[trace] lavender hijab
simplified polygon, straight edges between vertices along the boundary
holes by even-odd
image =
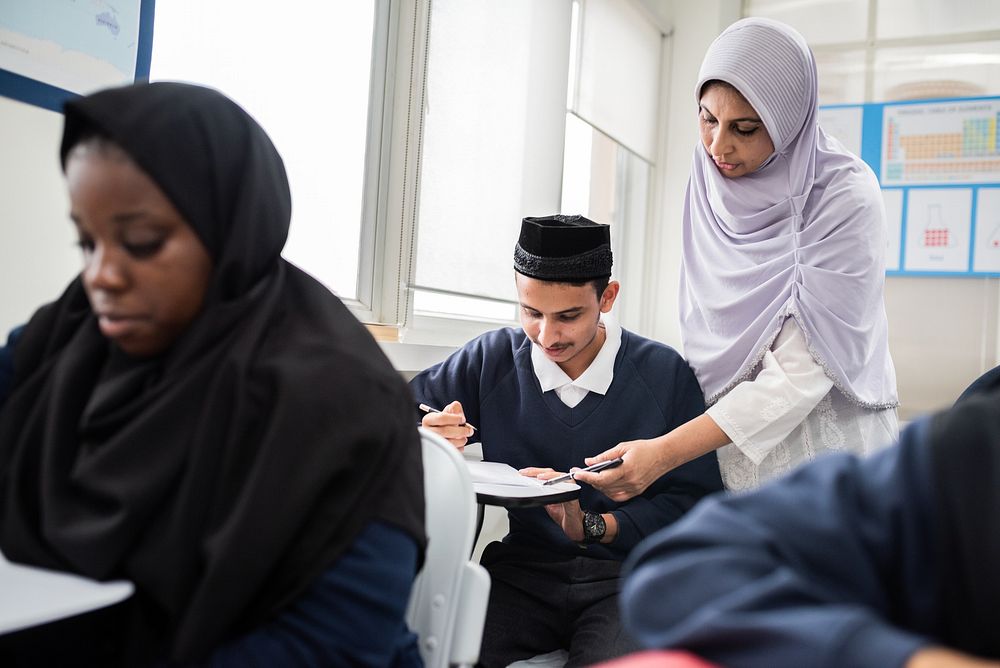
[[[817,126],[817,77],[814,59],[802,36],[786,25],[769,19],[751,18],[735,22],[712,43],[703,62],[696,91],[698,100],[705,82],[718,79],[735,87],[759,114],[776,150],[754,173],[731,179],[722,176],[702,144],[695,149],[684,213],[680,305],[684,349],[710,405],[739,383],[752,377],[787,317],[796,318],[812,355],[843,394],[857,404],[877,410],[898,405],[894,367],[889,353],[883,296],[886,229],[883,204],[876,178],[866,165]]]

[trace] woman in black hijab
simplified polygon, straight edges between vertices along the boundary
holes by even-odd
[[[125,578],[135,583],[136,595],[87,628],[87,647],[73,648],[74,664],[81,665],[84,649],[97,653],[92,663],[210,662],[239,664],[249,654],[275,665],[376,665],[414,656],[415,648],[401,618],[424,545],[421,455],[408,390],[366,331],[336,297],[312,278],[280,258],[290,220],[290,195],[282,161],[264,131],[238,106],[215,91],[181,83],[154,83],[109,90],[68,103],[61,154],[85,268],[57,301],[37,311],[17,340],[10,393],[0,409],[0,549],[9,559],[102,579]],[[48,647],[44,626],[13,654],[23,658],[25,645]]]

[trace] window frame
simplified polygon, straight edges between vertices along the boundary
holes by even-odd
[[[359,320],[372,325],[397,327],[403,324],[399,309],[402,294],[391,288],[409,268],[402,265],[405,238],[411,235],[412,214],[408,218],[403,200],[393,194],[411,192],[414,185],[404,186],[415,179],[407,163],[408,151],[419,146],[419,134],[411,126],[413,110],[422,107],[422,88],[413,85],[422,79],[423,60],[421,50],[414,47],[419,39],[419,20],[421,5],[427,5],[429,0],[377,0],[375,13],[369,96],[369,107],[363,187],[361,231],[357,280],[357,299],[343,299]],[[391,333],[382,327],[381,337],[391,338]]]
[[[390,5],[389,41],[381,126],[383,140],[379,151],[378,190],[378,211],[374,220],[375,248],[372,279],[373,299],[369,306],[361,300],[350,305],[361,321],[377,325],[382,339],[417,345],[458,347],[481,333],[505,326],[518,327],[517,302],[492,298],[488,301],[511,304],[513,317],[509,320],[483,319],[414,313],[413,300],[414,290],[426,289],[415,284],[416,242],[419,231],[418,210],[423,111],[432,0],[382,0]],[[665,144],[662,114],[656,163],[650,163],[650,177],[644,219],[637,229],[624,229],[621,243],[635,255],[628,266],[615,274],[628,285],[629,295],[619,319],[627,319],[632,328],[640,331],[651,328],[653,319],[647,307],[651,291],[643,289],[646,268],[651,266],[653,249],[650,241],[658,237],[653,221],[659,216],[663,173],[659,166]],[[653,21],[662,30],[664,43],[660,66],[661,110],[668,94],[671,58],[671,28],[665,28],[661,21]],[[371,194],[371,165],[366,176],[366,204]],[[370,137],[369,155],[375,155],[374,140]],[[377,98],[373,95],[371,108],[378,111]],[[570,79],[578,76],[578,72],[569,72]],[[359,274],[359,297],[363,282]]]
[[[878,0],[867,0],[867,25],[864,39],[835,42],[814,45],[810,47],[817,56],[829,54],[835,55],[858,50],[864,54],[864,99],[856,101],[866,103],[880,101],[875,99],[876,59],[876,52],[895,48],[941,46],[948,46],[969,43],[993,41],[1000,41],[1000,30],[991,30],[969,31],[905,37],[878,37]],[[741,0],[740,16],[745,17],[755,16],[751,11],[752,0]]]
[[[412,316],[408,286],[412,272],[416,224],[430,10],[430,0],[378,0],[373,43],[368,132],[364,183],[362,237],[359,249],[358,298],[344,300],[357,318],[368,325],[381,341],[396,341]]]

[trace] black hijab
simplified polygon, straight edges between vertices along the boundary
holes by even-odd
[[[199,237],[213,258],[213,273],[203,311],[165,354],[149,361],[128,359],[101,335],[78,277],[58,300],[36,312],[16,348],[14,388],[0,412],[0,549],[13,560],[78,572],[97,579],[126,578],[137,584],[126,626],[118,631],[133,663],[165,656],[180,660],[198,659],[229,638],[254,629],[298,596],[347,549],[365,525],[376,519],[394,523],[424,545],[421,458],[409,390],[362,326],[331,292],[280,257],[290,220],[290,195],[282,161],[264,131],[236,104],[211,89],[176,83],[154,83],[109,90],[68,103],[61,153],[64,166],[68,152],[91,132],[110,137],[157,183]]]
[[[959,401],[954,408],[935,417],[931,423],[930,439],[933,455],[935,496],[934,524],[942,605],[941,614],[945,629],[943,640],[947,645],[981,657],[1000,658],[1000,634],[997,629],[1000,619],[1000,391],[991,391]]]

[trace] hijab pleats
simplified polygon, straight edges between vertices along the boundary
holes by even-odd
[[[696,97],[708,81],[719,80],[734,86],[757,111],[775,146],[775,152],[753,173],[737,178],[723,177],[702,145],[695,148],[684,208],[680,303],[684,350],[711,404],[736,385],[752,377],[788,317],[796,318],[812,354],[841,391],[855,403],[875,409],[897,406],[895,373],[888,349],[887,323],[882,296],[885,264],[886,224],[878,184],[870,169],[817,126],[816,67],[811,53],[799,34],[773,20],[754,18],[733,23],[710,47],[701,69]]]

